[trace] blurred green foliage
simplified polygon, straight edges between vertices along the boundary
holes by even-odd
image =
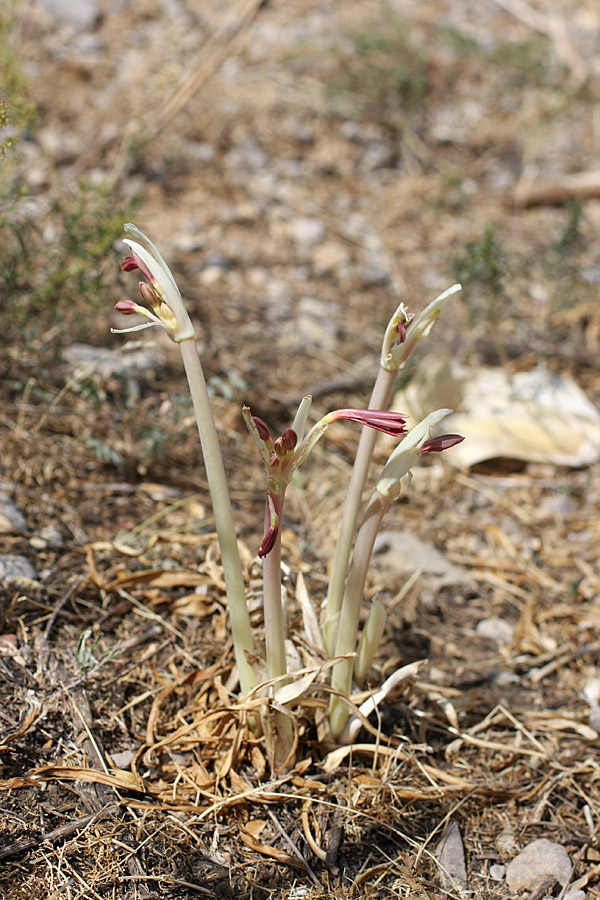
[[[327,85],[327,101],[332,114],[347,116],[352,119],[373,119],[396,128],[402,126],[407,116],[423,102],[429,90],[428,63],[422,49],[413,38],[406,22],[390,15],[385,25],[351,35],[352,49],[350,53],[342,53],[334,76]]]

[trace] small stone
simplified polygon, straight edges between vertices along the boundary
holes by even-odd
[[[212,265],[203,269],[200,275],[200,280],[203,285],[210,286],[219,282],[225,276],[225,270],[221,267]]]
[[[122,750],[110,754],[112,761],[117,768],[124,770],[128,769],[135,755],[133,750]]]
[[[39,4],[49,13],[55,17],[64,21],[76,28],[90,28],[94,26],[99,16],[99,10],[96,0],[38,0]]]
[[[19,555],[9,554],[0,554],[0,585],[23,582],[22,583],[29,584],[38,580],[37,572],[27,558]]]
[[[35,549],[45,549],[49,547],[58,547],[62,546],[64,542],[61,534],[57,527],[51,524],[40,529],[39,533],[33,536],[30,540],[30,545]]]
[[[160,362],[159,352],[154,348],[129,350],[119,349],[115,350],[78,343],[77,342],[64,350],[62,356],[74,368],[84,370],[88,378],[95,374],[103,378],[108,378],[113,375],[122,375],[129,372],[155,368]],[[126,322],[118,327],[126,327],[128,323]]]
[[[503,881],[505,876],[505,866],[500,864],[492,864],[489,869],[489,874],[491,879],[498,882]]]
[[[477,634],[495,641],[499,645],[509,644],[512,640],[514,631],[513,627],[505,620],[497,617],[491,617],[478,621],[476,628]]]
[[[390,531],[383,531],[376,537],[374,553],[378,555],[378,560],[384,565],[401,572],[412,572],[416,569],[422,569],[425,574],[431,576],[439,585],[462,584],[466,581],[466,575],[458,567],[453,564],[439,551],[410,533]]]
[[[515,836],[513,831],[509,829],[505,829],[498,834],[495,842],[497,850],[502,858],[506,858],[511,856],[517,851],[517,846]]]
[[[516,892],[525,891],[533,891],[546,881],[552,877],[563,886],[568,883],[572,869],[571,861],[564,847],[545,838],[541,838],[530,843],[509,863],[506,869],[506,880],[510,889]]]
[[[313,255],[313,264],[316,273],[320,275],[333,273],[348,264],[349,255],[346,249],[341,245],[331,242],[326,242],[315,248]]]
[[[5,492],[0,491],[0,533],[20,533],[24,534],[28,533],[29,529],[25,520],[21,513],[10,498]]]
[[[449,891],[464,890],[468,887],[464,848],[459,827],[455,821],[450,820],[439,843],[436,854],[440,869],[440,881],[443,889]]]
[[[553,494],[543,498],[538,507],[538,513],[545,515],[551,515],[560,518],[571,514],[576,510],[576,505],[572,497],[565,494]]]
[[[390,279],[389,273],[377,267],[366,265],[360,266],[359,273],[361,279],[365,285],[384,285],[388,283]]]
[[[586,900],[586,893],[583,891],[578,889],[574,889],[569,891],[564,894],[563,900]]]
[[[298,217],[290,221],[289,226],[289,233],[296,243],[305,248],[310,248],[316,245],[323,239],[325,232],[325,225],[321,220],[313,218]]]

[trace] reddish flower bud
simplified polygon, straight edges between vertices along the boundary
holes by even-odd
[[[465,438],[463,436],[456,434],[444,434],[426,441],[423,445],[421,449],[422,452],[436,452],[445,450],[462,442]]]
[[[121,265],[121,269],[127,272],[132,271],[138,268],[138,264],[132,256],[127,256],[123,261]]]
[[[265,442],[271,440],[271,434],[265,422],[257,416],[253,416],[252,419],[255,425],[260,438]]]
[[[331,420],[350,420],[370,427],[374,429],[393,436],[401,436],[406,434],[406,416],[403,414],[379,410],[339,409],[330,414]]]
[[[115,310],[125,315],[133,315],[138,313],[139,309],[138,305],[132,301],[127,299],[119,301],[115,304]]]
[[[281,446],[284,452],[288,452],[294,449],[297,443],[298,437],[295,431],[291,428],[285,430],[279,440],[281,442]]]
[[[161,300],[156,291],[149,285],[145,282],[140,282],[139,287],[140,295],[145,302],[154,309],[161,305]]]
[[[279,525],[269,528],[263,539],[257,554],[259,558],[265,558],[275,545],[279,529]]]

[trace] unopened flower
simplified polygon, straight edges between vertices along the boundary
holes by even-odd
[[[124,272],[139,269],[150,283],[140,282],[140,293],[144,301],[152,309],[127,301],[119,301],[114,308],[125,315],[138,314],[150,321],[124,329],[111,329],[116,333],[124,333],[140,330],[157,324],[164,328],[172,339],[178,343],[194,337],[194,329],[173,276],[169,268],[160,253],[148,237],[134,225],[128,223],[124,229],[134,238],[125,238],[124,242],[131,249],[131,256],[126,257],[122,265]]]
[[[421,339],[429,334],[449,297],[461,290],[461,285],[455,284],[441,294],[416,316],[408,313],[403,303],[399,305],[388,325],[383,340],[380,364],[385,370],[392,371],[397,370],[403,367]]]
[[[340,420],[348,420],[362,424],[391,436],[400,436],[406,434],[406,416],[402,414],[380,410],[371,409],[363,410],[349,408],[347,409],[340,409],[328,414],[321,422],[327,421],[327,423]]]
[[[401,479],[411,470],[418,460],[421,453],[439,451],[449,448],[463,440],[463,436],[452,434],[444,435],[434,438],[430,438],[431,429],[446,416],[453,411],[449,409],[441,409],[431,413],[413,428],[410,432],[398,445],[389,458],[376,485],[376,490],[385,497],[390,500],[399,496]]]
[[[393,436],[406,435],[406,418],[403,414],[376,410],[362,410],[351,408],[335,410],[325,416],[302,438],[295,428],[287,428],[280,437],[273,441],[270,431],[262,419],[252,416],[248,407],[244,407],[243,412],[244,419],[267,471],[268,481],[267,493],[269,500],[282,497],[295,472],[314,448],[329,426],[336,421],[345,420],[353,421]],[[259,556],[265,556],[273,546],[277,532],[278,522],[275,526],[271,515],[259,552]],[[293,423],[303,430],[310,406],[310,398],[304,398]]]
[[[257,554],[261,559],[267,556],[274,546],[278,536],[280,520],[277,514],[273,500],[269,494],[267,497],[267,514],[268,518],[266,531]]]

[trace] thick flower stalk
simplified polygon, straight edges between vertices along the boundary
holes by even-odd
[[[304,397],[291,428],[286,429],[280,437],[274,440],[268,427],[260,418],[252,416],[249,408],[244,406],[243,415],[247,426],[267,471],[267,492],[264,536],[258,551],[258,556],[264,558],[263,581],[265,628],[265,645],[268,679],[286,675],[285,650],[284,646],[285,632],[282,617],[281,588],[281,533],[285,492],[297,469],[305,460],[332,423],[343,420],[353,421],[394,436],[405,435],[405,415],[375,410],[339,409],[327,414],[304,435],[304,431],[311,403],[311,397]]]
[[[334,665],[332,672],[332,689],[344,697],[350,697],[354,664],[351,654],[355,651],[360,611],[368,569],[376,537],[383,518],[392,501],[400,495],[402,478],[410,472],[422,453],[445,450],[462,441],[463,436],[451,434],[430,438],[431,429],[452,410],[443,409],[433,412],[412,429],[392,453],[382,472],[368,506],[356,540],[352,563],[347,579],[338,625],[334,651],[336,657],[346,657]],[[330,703],[330,725],[332,736],[337,739],[342,733],[348,719],[349,709],[341,696],[332,695]],[[359,678],[363,677],[376,649],[372,637],[366,634],[367,645],[358,658]],[[379,612],[373,630],[380,635],[382,630],[381,617]]]
[[[126,333],[157,325],[161,326],[173,341],[179,344],[192,398],[210,490],[224,573],[234,648],[242,692],[246,693],[254,687],[257,679],[246,655],[255,653],[245,595],[244,581],[221,452],[204,376],[194,337],[194,329],[170,269],[155,246],[136,226],[129,224],[124,227],[130,237],[124,239],[131,252],[122,265],[124,271],[140,270],[147,280],[140,283],[140,294],[146,306],[142,306],[129,300],[118,301],[116,310],[126,315],[138,314],[149,321],[113,332]]]
[[[328,653],[334,652],[337,629],[351,553],[361,503],[375,444],[376,434],[365,427],[361,435],[343,510],[339,533],[333,559],[323,620],[323,636]],[[456,284],[441,294],[416,316],[408,312],[403,302],[398,306],[387,327],[382,344],[379,369],[369,404],[372,409],[387,409],[390,404],[398,371],[403,368],[421,339],[429,334],[449,298],[462,288]]]

